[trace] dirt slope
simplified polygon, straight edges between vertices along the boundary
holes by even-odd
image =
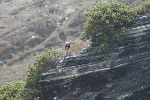
[[[14,80],[13,78],[9,78],[12,74],[10,69],[14,68],[13,75],[12,77],[19,77],[16,79],[21,79],[24,75],[25,74],[26,70],[25,66],[29,63],[33,61],[35,57],[34,56],[38,53],[42,51],[46,48],[59,48],[63,46],[64,45],[64,41],[68,40],[72,42],[79,36],[79,32],[82,28],[81,29],[83,18],[83,11],[95,2],[97,0],[0,0],[0,67],[2,72],[0,74],[0,82],[4,83],[3,80],[10,81]],[[18,72],[24,73],[23,75],[18,74]],[[7,72],[3,72],[3,70],[6,70],[7,68],[8,74]],[[9,67],[7,66],[11,66],[11,68]]]

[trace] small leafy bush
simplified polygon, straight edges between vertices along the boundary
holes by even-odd
[[[86,11],[84,15],[85,16],[84,20],[85,19],[83,26],[84,31],[82,32],[81,37],[84,39],[89,39],[93,40],[98,39],[100,42],[100,47],[103,49],[114,46],[114,41],[116,41],[120,40],[121,37],[126,33],[127,29],[131,26],[133,22],[136,17],[136,13],[135,10],[130,7],[126,4],[116,1],[111,1],[107,2],[97,3],[91,7],[88,11]]]
[[[0,100],[19,100],[21,94],[24,89],[25,81],[19,81],[15,83],[6,84],[0,87]]]
[[[30,100],[31,98],[31,100],[37,96],[40,92],[40,87],[39,82],[41,73],[48,71],[48,70],[56,67],[58,63],[59,60],[58,59],[59,57],[63,52],[52,50],[48,50],[44,52],[37,56],[37,57],[34,63],[30,64],[28,70],[28,75],[27,75],[25,87],[23,96],[25,100]]]

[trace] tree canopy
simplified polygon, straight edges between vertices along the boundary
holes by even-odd
[[[81,35],[83,39],[99,39],[100,41],[100,45],[102,48],[106,48],[112,46],[114,41],[119,40],[120,37],[125,34],[128,27],[131,26],[132,23],[136,15],[135,11],[132,8],[125,4],[120,2],[114,1],[111,1],[107,2],[102,2],[94,4],[93,6],[84,13],[85,20],[84,21],[83,28],[84,30]]]

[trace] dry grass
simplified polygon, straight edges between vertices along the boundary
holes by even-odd
[[[34,61],[35,58],[33,57],[29,57],[29,58],[19,62],[18,62],[11,66],[0,66],[0,85],[2,85],[8,83],[15,82],[19,80],[24,80],[26,76],[27,72],[27,68],[30,63]],[[30,58],[31,59],[33,59],[29,61],[28,59]]]
[[[83,42],[81,39],[77,38],[70,38],[66,40],[69,42],[70,42],[70,49],[69,50],[65,50],[65,42],[62,43],[61,47],[57,47],[53,49],[56,49],[54,50],[67,52],[74,53],[79,53],[84,49],[90,47],[90,42],[88,41]]]
[[[70,46],[69,52],[74,53],[79,53],[83,50],[81,49],[88,48],[90,45],[89,41],[87,41],[83,42],[83,41],[79,39],[75,39],[74,41],[70,42],[71,44],[71,48]]]
[[[29,2],[21,2],[24,0],[14,0],[14,2],[8,2],[4,4],[0,4],[0,8],[2,12],[3,13],[0,13],[1,20],[2,18],[1,24],[3,24],[7,28],[0,30],[0,54],[5,55],[6,57],[0,56],[5,59],[10,66],[8,66],[4,67],[0,66],[0,84],[2,84],[8,82],[13,82],[17,80],[22,79],[25,77],[26,69],[26,61],[23,64],[22,60],[26,60],[31,61],[32,59],[33,58],[24,57],[25,54],[31,53],[29,56],[41,52],[36,50],[46,49],[45,48],[45,44],[52,44],[53,47],[53,43],[48,43],[54,40],[55,43],[58,39],[58,38],[57,34],[62,32],[66,32],[72,30],[79,31],[78,27],[70,27],[70,24],[75,23],[76,23],[76,17],[81,17],[77,15],[80,14],[84,9],[88,7],[96,1],[97,0],[86,1],[88,0],[61,0],[61,2],[60,2],[56,0],[46,0],[42,2],[47,6],[43,7],[38,7],[37,3],[39,3],[38,0],[34,0],[28,5]],[[50,34],[46,34],[49,35],[45,37],[41,37],[41,43],[37,44],[34,48],[34,45],[31,49],[28,44],[31,37],[31,36],[35,35],[35,24],[39,21],[51,21],[51,19],[55,22],[59,24],[60,23],[59,27],[53,32]],[[71,45],[71,49],[68,51],[73,52],[80,52],[83,48],[88,47],[88,43],[82,43],[81,40],[75,39]],[[8,54],[13,56],[8,58],[7,59],[7,53],[3,53],[4,50],[9,51]],[[75,11],[69,14],[66,12],[70,9],[74,9]],[[56,13],[51,12],[50,14],[49,9],[56,10]],[[45,31],[47,31],[47,27],[43,27]],[[64,18],[68,17],[69,19],[67,20]],[[14,16],[11,15],[15,13],[16,15]],[[77,20],[77,24],[79,24],[78,22]],[[39,32],[39,36],[41,35]],[[53,39],[56,37],[57,39]],[[6,49],[8,48],[9,50]]]
[[[1,67],[0,70],[0,85],[5,84],[11,82],[15,82],[17,80],[21,80],[25,78],[25,71],[26,69],[25,68],[21,68],[17,66],[13,66],[11,67]]]

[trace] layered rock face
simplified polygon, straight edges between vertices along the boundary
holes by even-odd
[[[119,44],[118,42],[113,50],[106,52],[98,52],[97,49],[98,47],[97,42],[93,42],[90,48],[80,54],[76,55],[66,55],[57,67],[56,69],[49,70],[49,72],[42,74],[40,82],[41,86],[41,91],[42,91],[40,99],[43,100],[53,100],[54,98],[58,98],[61,100],[150,100],[150,43],[150,18],[140,18],[137,22],[131,29],[131,30]]]

